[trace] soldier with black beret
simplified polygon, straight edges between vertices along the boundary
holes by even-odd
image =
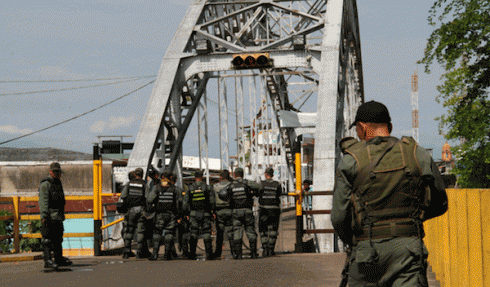
[[[242,259],[242,243],[243,231],[245,230],[250,245],[251,257],[254,259],[258,257],[257,252],[257,234],[255,228],[255,219],[253,214],[254,196],[258,196],[258,193],[262,187],[258,184],[243,178],[244,173],[242,168],[236,168],[234,172],[235,181],[229,187],[229,193],[230,205],[232,209],[232,213],[234,234],[234,238],[232,246],[232,253],[235,259]]]
[[[215,195],[211,187],[203,181],[203,172],[199,170],[194,173],[195,178],[195,182],[190,186],[184,197],[183,204],[183,209],[189,212],[190,234],[190,242],[189,259],[194,260],[196,259],[196,250],[199,231],[201,232],[205,247],[206,259],[210,260],[213,259],[213,252],[211,235],[212,225],[212,218],[214,214],[215,204]]]
[[[56,268],[59,266],[67,266],[72,265],[72,261],[62,256],[63,230],[64,232],[63,222],[65,219],[64,211],[66,202],[63,188],[60,180],[62,172],[59,162],[54,162],[50,164],[49,171],[49,177],[42,180],[39,189],[39,200],[40,216],[42,225],[41,230],[45,268]],[[54,261],[51,253],[52,251],[54,255]]]
[[[146,205],[145,192],[146,194],[146,184],[143,178],[143,168],[137,168],[134,172],[134,178],[125,185],[121,193],[121,199],[128,210],[125,215],[124,219],[126,223],[126,230],[124,234],[124,249],[123,259],[128,259],[131,255],[131,244],[133,239],[133,235],[136,229],[137,252],[135,257],[139,258],[147,258],[147,254],[142,253],[143,241],[144,241],[145,223],[146,220],[143,215],[143,210]]]
[[[270,167],[265,170],[265,175],[266,180],[261,182],[262,188],[259,193],[259,230],[263,251],[263,257],[267,257],[275,254],[274,250],[278,234],[279,224],[281,211],[280,206],[280,197],[282,193],[282,187],[280,183],[274,180],[273,181],[274,170]]]
[[[361,105],[358,109],[355,120],[351,127],[355,126],[360,141],[353,138],[344,138],[339,144],[344,155],[340,161],[336,173],[331,216],[332,223],[337,233],[344,243],[353,246],[348,273],[348,283],[350,287],[363,286],[427,286],[426,268],[427,250],[422,239],[424,235],[422,221],[441,215],[447,211],[447,197],[444,184],[437,167],[428,152],[410,137],[397,138],[390,136],[392,129],[391,119],[387,108],[382,103],[371,101]]]

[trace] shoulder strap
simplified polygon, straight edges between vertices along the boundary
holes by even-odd
[[[388,143],[386,147],[380,156],[374,160],[370,162],[370,164],[365,166],[361,168],[355,179],[353,183],[354,191],[355,192],[358,188],[358,187],[362,185],[366,182],[369,177],[369,176],[374,170],[381,160],[394,146],[394,145],[399,141],[393,138],[389,138]]]

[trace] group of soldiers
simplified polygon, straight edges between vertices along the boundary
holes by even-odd
[[[232,181],[229,170],[221,170],[219,182],[211,186],[206,184],[201,170],[194,173],[195,182],[183,188],[176,186],[176,175],[169,172],[158,173],[154,168],[149,170],[147,180],[143,179],[144,169],[138,168],[129,174],[130,179],[121,192],[121,199],[117,206],[118,212],[125,214],[122,233],[124,240],[124,260],[130,257],[145,258],[158,261],[161,242],[165,245],[164,261],[178,257],[175,246],[175,235],[178,230],[178,243],[184,259],[196,260],[196,251],[199,235],[203,238],[206,260],[221,259],[225,234],[229,242],[231,253],[234,259],[242,259],[242,240],[244,229],[247,236],[252,259],[258,258],[257,235],[253,210],[255,196],[259,199],[259,230],[263,252],[262,257],[275,255],[274,248],[277,240],[280,215],[280,197],[283,193],[280,183],[272,179],[274,172],[272,168],[267,168],[264,175],[266,179],[261,184],[244,179],[243,168],[235,168]],[[214,251],[211,236],[214,219],[216,228],[216,247]],[[132,252],[131,248],[134,235],[136,243],[136,254]],[[153,249],[150,254],[149,248],[150,244]]]

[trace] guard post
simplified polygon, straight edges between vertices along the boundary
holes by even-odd
[[[101,228],[102,226],[102,215],[101,204],[102,200],[101,196],[102,188],[102,160],[100,155],[99,146],[97,143],[93,148],[93,207],[94,229],[94,256],[101,256],[102,232]]]

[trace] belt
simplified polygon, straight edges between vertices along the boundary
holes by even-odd
[[[397,223],[392,221],[392,222],[381,224],[383,225],[375,225],[371,227],[371,239],[379,239],[395,237],[412,237],[425,236],[421,225],[420,235],[419,230],[415,222],[409,222]],[[364,226],[361,234],[355,237],[355,241],[363,241],[369,239],[369,226]]]
[[[222,207],[215,207],[216,212],[217,211],[225,209],[230,209],[231,211],[231,207],[229,206],[224,206]]]

